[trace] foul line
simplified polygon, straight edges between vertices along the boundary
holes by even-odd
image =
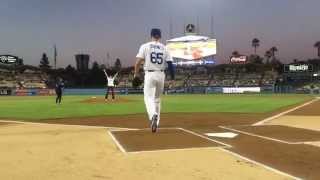
[[[121,144],[114,136],[111,132],[118,131],[122,131],[124,130],[120,130],[108,131],[108,133],[119,149],[125,154],[131,154],[135,155],[136,154],[147,153],[166,152],[179,151],[192,150],[213,149],[220,149],[225,152],[230,154],[241,159],[245,161],[250,162],[265,169],[273,172],[277,174],[281,175],[297,180],[302,180],[301,178],[297,177],[294,176],[285,172],[283,172],[272,167],[248,158],[236,153],[229,150],[227,149],[232,147],[231,145],[220,142],[197,133],[183,128],[160,128],[163,129],[178,129],[194,135],[213,142],[224,145],[225,147],[218,146],[216,147],[205,147],[191,148],[171,149],[157,150],[145,151],[141,151],[127,152]],[[144,129],[140,129],[141,130],[146,130],[146,128]],[[222,127],[220,127],[226,129],[228,128]],[[139,130],[139,129],[135,129],[135,130]],[[127,131],[131,131],[133,130],[129,130]]]
[[[239,130],[234,129],[229,127],[221,126],[219,126],[220,128],[236,132],[247,135],[260,138],[273,141],[279,142],[281,143],[293,145],[304,144],[304,142],[290,142],[286,141],[273,138],[268,137],[255,134]]]
[[[223,151],[233,155],[244,160],[252,163],[265,168],[266,169],[272,171],[281,175],[283,175],[296,180],[302,180],[302,178],[296,177],[290,174],[283,172],[272,167],[251,159],[250,159],[239,154],[231,151],[227,149],[221,148],[222,150]],[[320,97],[316,97],[316,98],[299,106],[296,107],[280,113],[278,114],[265,119],[254,124],[251,126],[259,126],[264,125],[264,124],[280,117],[294,111],[311,104],[320,100]],[[263,136],[257,135],[255,134],[242,131],[227,127],[221,126],[219,126],[220,128],[236,132],[243,134],[260,138],[264,139],[278,142],[288,144],[294,145],[301,144],[309,144],[309,142],[289,142],[281,140]]]
[[[259,126],[271,121],[280,117],[294,111],[306,106],[311,104],[315,102],[320,100],[320,98],[315,98],[317,99],[314,99],[301,105],[296,107],[280,113],[278,114],[265,119],[254,124],[252,125],[255,126]]]
[[[34,125],[56,125],[60,126],[73,127],[86,128],[99,129],[103,128],[110,129],[127,130],[136,130],[138,129],[130,128],[113,127],[102,126],[98,126],[84,125],[78,125],[66,124],[50,123],[31,122],[18,121],[17,119],[17,121],[9,120],[0,120],[0,122],[8,123],[19,124],[24,124],[29,125],[27,124]]]
[[[111,137],[120,151],[126,155],[130,154],[137,155],[135,154],[147,153],[168,152],[178,151],[193,150],[217,149],[221,149],[223,151],[243,160],[251,163],[273,172],[277,174],[281,175],[297,180],[302,180],[302,179],[289,174],[281,171],[274,168],[261,163],[243,156],[232,151],[228,150],[228,147],[232,147],[233,146],[214,140],[209,138],[195,132],[182,128],[160,128],[163,129],[178,129],[194,135],[210,141],[224,145],[225,147],[218,146],[216,147],[205,147],[191,148],[171,149],[155,150],[145,151],[141,151],[127,152],[125,149],[112,133],[113,132],[117,131],[115,132],[122,131],[120,130],[108,131],[108,133]],[[139,129],[142,130],[146,130],[144,129]],[[132,130],[127,130],[130,131]]]
[[[230,154],[244,160],[252,163],[262,167],[275,173],[291,178],[297,180],[302,180],[302,178],[296,177],[292,175],[281,171],[274,168],[261,163],[256,161],[243,156],[239,154],[233,152],[227,149],[221,148],[221,150]]]

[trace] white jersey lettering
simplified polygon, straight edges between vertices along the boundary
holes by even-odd
[[[166,47],[162,43],[158,42],[148,42],[150,43],[143,44],[140,48],[138,53],[136,57],[139,58],[144,59],[145,61],[144,66],[144,70],[147,71],[151,70],[154,71],[161,71],[165,70],[167,64],[165,63],[168,61],[172,61],[172,58]]]

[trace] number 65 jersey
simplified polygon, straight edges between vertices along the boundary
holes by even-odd
[[[165,62],[169,61],[173,61],[173,60],[165,45],[159,42],[155,42],[153,41],[142,45],[140,48],[138,53],[136,57],[139,58],[144,59],[145,61],[144,66],[144,70],[147,71],[164,71],[166,67],[167,63]]]

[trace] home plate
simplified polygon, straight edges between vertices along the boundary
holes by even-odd
[[[236,138],[234,137],[238,136],[238,134],[230,132],[226,132],[224,133],[206,133],[207,136],[212,137],[229,138]]]

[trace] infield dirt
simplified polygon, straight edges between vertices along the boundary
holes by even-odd
[[[112,116],[45,120],[49,124],[26,123],[16,123],[0,122],[0,179],[84,179],[182,179],[186,180],[201,179],[291,179],[266,168],[228,153],[229,151],[296,177],[307,179],[320,179],[320,135],[316,128],[313,130],[305,129],[315,127],[320,127],[319,116],[320,102],[318,101],[267,123],[276,125],[270,126],[268,125],[253,127],[251,125],[286,109],[282,109],[272,113],[257,114],[235,113],[174,113],[162,114],[160,134],[151,134],[146,114],[141,114],[122,116]],[[239,134],[234,139],[206,137],[233,147],[223,150],[221,146],[199,137],[208,133],[230,132]],[[120,144],[125,147],[127,152],[134,151],[139,153],[131,154],[121,152],[107,131],[112,131]],[[183,128],[192,134],[164,130],[165,129]],[[136,131],[121,129],[121,133],[116,132],[118,128],[148,129]],[[229,127],[228,131],[222,127]],[[65,126],[70,125],[82,125],[80,126]],[[302,144],[289,144],[298,142]],[[306,128],[300,129],[306,124]],[[301,127],[296,128],[290,126]]]
[[[289,179],[266,169],[238,158],[219,149],[196,149],[181,151],[171,151],[131,154],[126,155],[119,151],[107,132],[106,128],[81,127],[60,125],[30,124],[20,124],[13,126],[0,126],[0,151],[1,155],[0,164],[0,179],[21,180],[21,179],[28,180],[42,179],[51,180],[63,179],[74,180],[104,179],[125,180],[148,180],[179,179],[190,180],[201,179],[205,180],[218,179],[263,179],[268,180]]]
[[[320,148],[309,144],[316,144],[320,139],[319,132],[306,129],[300,129],[281,126],[270,126],[248,127],[253,124],[279,112],[260,114],[222,113],[178,113],[162,114],[161,119],[161,128],[181,127],[192,131],[201,134],[217,132],[227,132],[219,126],[225,126],[237,128],[241,126],[240,130],[253,135],[248,135],[240,133],[235,139],[211,138],[233,146],[230,150],[236,153],[251,159],[295,176],[308,179],[320,179],[320,162]],[[138,115],[100,117],[77,119],[61,119],[49,120],[45,122],[52,123],[71,124],[127,128],[148,128],[149,124],[146,115],[136,114]],[[301,115],[301,121],[305,117],[312,115],[318,115],[318,111],[320,104],[318,101],[289,114]],[[308,144],[289,144],[285,143],[277,142],[277,140],[296,142],[308,142]],[[160,144],[156,141],[151,141],[149,147],[156,147]],[[182,140],[176,139],[176,144],[179,144]],[[127,137],[121,137],[124,139],[130,139],[129,133]],[[257,135],[266,137],[271,139],[263,139]],[[164,139],[160,141],[166,141],[166,137]],[[140,147],[130,147],[133,148],[138,148]],[[126,146],[128,143],[124,143]],[[134,144],[129,145],[134,146]],[[286,108],[290,109],[291,107]]]

